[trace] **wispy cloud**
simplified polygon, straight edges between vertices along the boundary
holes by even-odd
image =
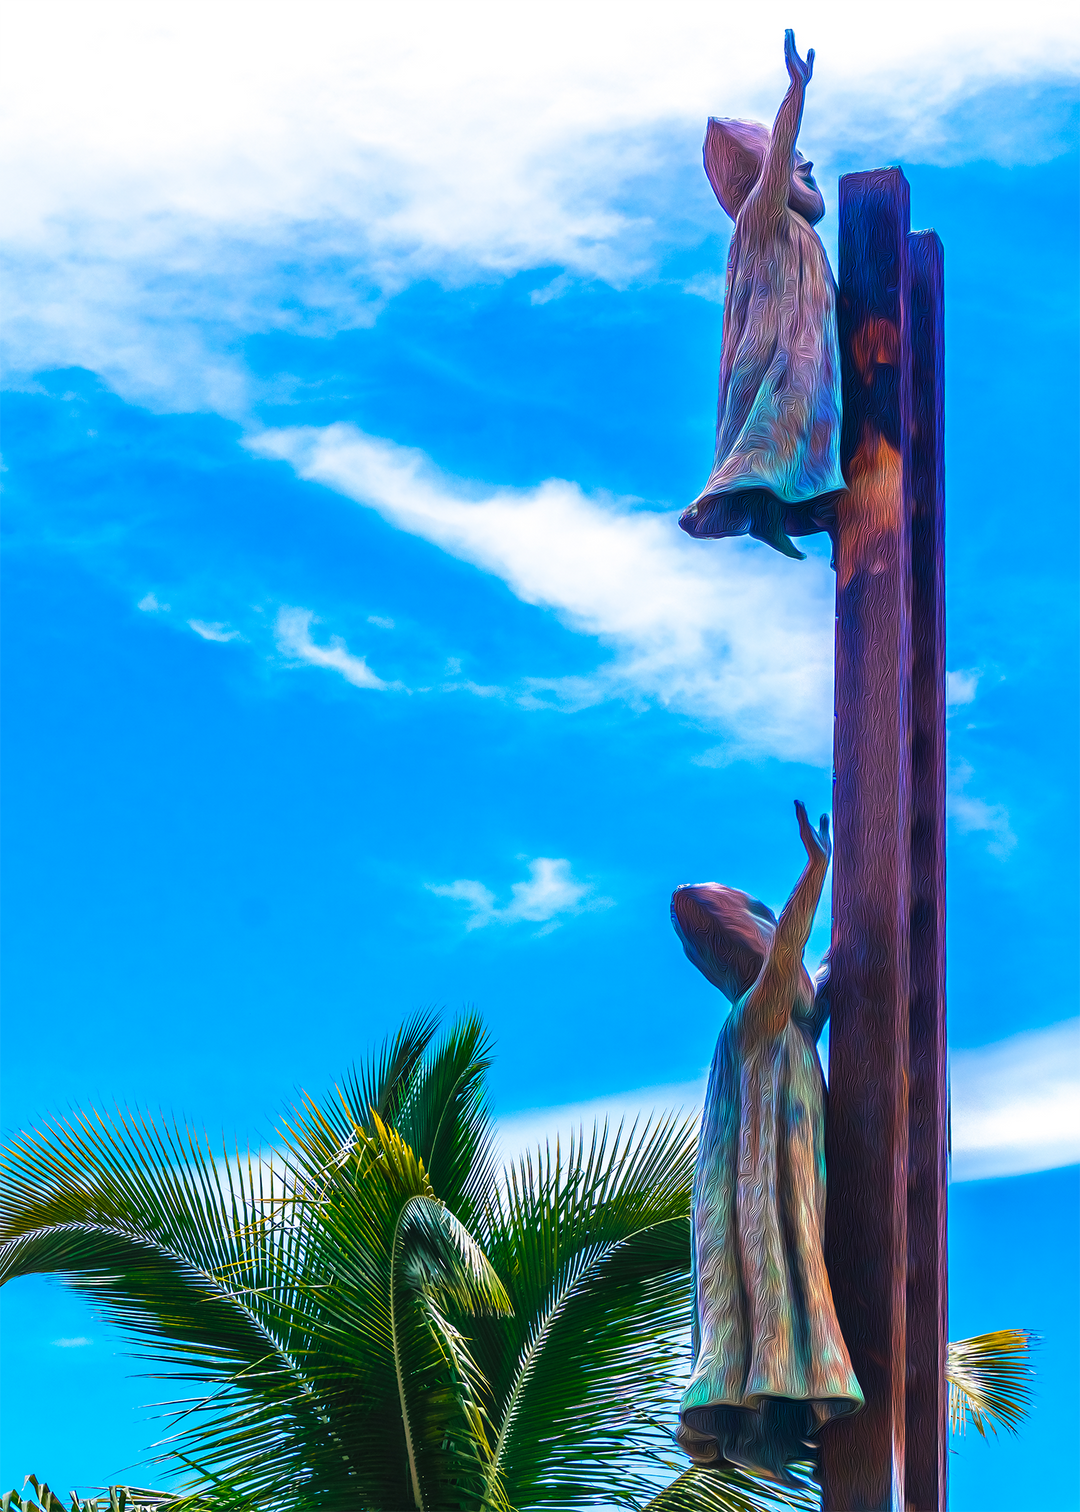
[[[700,1115],[704,1100],[707,1078],[703,1076],[693,1081],[653,1086],[570,1104],[524,1110],[500,1118],[497,1122],[497,1136],[502,1158],[510,1163],[549,1144],[553,1150],[557,1139],[565,1151],[571,1135],[582,1129],[588,1138],[594,1125],[602,1128],[606,1122],[612,1132],[623,1122],[628,1129],[636,1120],[641,1127],[648,1117],[669,1112],[691,1116]]]
[[[85,1336],[77,1336],[75,1337],[68,1337],[58,1338],[52,1341],[53,1347],[66,1348],[79,1348],[93,1345],[93,1339]]]
[[[968,792],[968,785],[974,775],[974,768],[967,761],[958,761],[950,772],[947,799],[948,815],[962,833],[987,832],[991,837],[987,844],[988,851],[1001,859],[1007,858],[1016,846],[1016,837],[1011,828],[1008,810],[1004,805],[989,802]]]
[[[255,384],[235,354],[239,333],[287,327],[320,334],[371,323],[385,298],[419,276],[461,280],[546,266],[617,282],[653,276],[670,246],[695,242],[721,222],[700,170],[700,139],[709,113],[770,119],[786,85],[780,44],[787,15],[768,4],[747,9],[695,0],[669,8],[658,27],[655,5],[628,0],[613,27],[606,6],[576,8],[571,50],[550,6],[531,0],[495,11],[486,2],[424,7],[420,26],[411,7],[322,3],[322,27],[297,27],[293,4],[265,0],[254,28],[246,6],[219,6],[209,46],[203,10],[174,0],[143,7],[105,1],[66,8],[58,29],[53,6],[15,6],[6,25],[5,239],[15,273],[4,324],[16,367],[84,365],[107,376],[127,397],[241,413],[251,404]],[[1031,90],[1035,81],[1069,79],[1079,54],[1074,8],[1052,0],[1016,9],[914,0],[892,18],[886,48],[876,27],[852,26],[848,6],[819,7],[800,44],[816,46],[818,61],[803,136],[823,179],[858,145],[859,161],[1038,161],[1067,145],[1065,120]]]
[[[975,1049],[951,1053],[952,1180],[958,1182],[1034,1172],[1080,1161],[1080,1019],[1073,1019]],[[499,1119],[499,1134],[504,1155],[508,1160],[559,1136],[565,1142],[571,1131],[608,1120],[612,1125],[666,1111],[701,1112],[707,1083],[704,1075],[696,1081],[643,1088],[575,1104],[526,1110]]]
[[[223,643],[242,638],[240,632],[221,622],[214,622],[210,623],[196,619],[190,619],[186,622],[199,636],[206,640]]]
[[[275,632],[278,649],[288,658],[337,672],[355,687],[376,690],[386,690],[394,686],[380,678],[369,668],[364,657],[351,654],[341,636],[332,635],[327,645],[319,645],[312,638],[310,626],[318,620],[313,611],[297,607],[281,606],[276,617]]]
[[[951,1055],[953,1180],[966,1180],[1047,1169],[1080,1161],[1080,1019],[1074,1018],[1040,1030],[1021,1033],[1006,1040],[976,1049],[956,1051]]]
[[[266,431],[246,443],[259,456],[287,460],[301,477],[327,485],[380,513],[386,520],[503,579],[522,601],[555,609],[570,628],[597,637],[617,654],[591,678],[529,680],[520,700],[538,706],[575,708],[613,696],[647,697],[723,727],[741,751],[826,765],[831,758],[833,578],[823,555],[795,564],[748,540],[706,544],[692,541],[677,529],[673,516],[584,492],[573,482],[552,479],[529,491],[480,486],[440,475],[422,453],[364,435],[351,425]]]
[[[538,857],[528,862],[529,878],[512,884],[510,903],[502,908],[497,906],[495,893],[477,880],[460,879],[448,884],[425,884],[428,890],[438,896],[466,903],[470,911],[466,926],[470,930],[496,923],[507,925],[524,922],[540,923],[546,926],[538,932],[544,935],[559,925],[560,917],[612,906],[613,899],[593,896],[593,886],[574,878],[569,859]]]
[[[946,672],[946,703],[949,708],[970,704],[974,701],[982,674],[981,669],[975,668],[966,670],[960,669]]]
[[[137,607],[140,611],[147,612],[169,612],[171,606],[165,603],[161,603],[153,592],[149,592],[138,602]]]

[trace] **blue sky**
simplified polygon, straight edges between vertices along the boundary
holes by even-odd
[[[837,173],[899,160],[910,177],[914,225],[935,225],[946,244],[950,727],[949,992],[954,1100],[952,1335],[1023,1324],[1042,1333],[1036,1414],[1015,1443],[956,1443],[952,1505],[960,1512],[1077,1507],[1077,1070],[1076,31],[1063,8],[912,7],[880,33],[843,6],[618,8],[484,7],[215,6],[129,5],[15,5],[9,59],[5,480],[6,930],[5,1127],[70,1107],[136,1102],[260,1144],[298,1088],[319,1091],[417,1005],[479,1006],[499,1042],[493,1089],[508,1146],[585,1116],[696,1100],[723,1005],[684,960],[666,916],[672,886],[713,876],[781,904],[800,866],[791,798],[829,806],[832,580],[820,541],[801,565],[750,542],[692,543],[673,522],[710,467],[727,225],[699,167],[708,113],[769,119],[783,91],[782,28],[819,52],[802,136],[830,205],[822,236],[834,245]],[[5,1488],[33,1468],[59,1485],[100,1482],[139,1462],[155,1430],[134,1407],[161,1395],[76,1297],[27,1280],[4,1292]]]

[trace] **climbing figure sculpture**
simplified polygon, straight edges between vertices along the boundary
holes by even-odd
[[[680,526],[693,536],[711,538],[750,534],[792,557],[803,557],[790,537],[832,529],[837,501],[845,486],[840,466],[841,378],[836,319],[836,287],[823,245],[812,227],[824,214],[824,203],[808,162],[795,148],[815,53],[800,60],[790,29],[785,34],[785,59],[791,83],[771,130],[757,123],[710,118],[704,146],[704,167],[719,202],[735,222],[730,245],[724,313],[715,462],[705,489],[681,517]]]
[[[693,1186],[693,1371],[680,1405],[679,1443],[700,1466],[732,1465],[791,1485],[787,1464],[801,1458],[823,1424],[862,1405],[863,1399],[836,1316],[823,1255],[825,1201],[824,1080],[815,1045],[828,1016],[827,971],[812,983],[802,959],[831,854],[827,817],[815,831],[801,802],[795,807],[808,862],[780,917],[744,893],[715,883],[679,887],[672,897],[672,920],[689,959],[733,1004],[720,1033],[709,1080]]]

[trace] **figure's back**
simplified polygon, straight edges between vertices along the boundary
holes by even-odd
[[[705,169],[719,202],[735,221],[728,265],[714,466],[705,488],[679,521],[684,531],[703,538],[750,533],[790,556],[802,556],[789,537],[830,528],[845,484],[840,467],[841,397],[835,285],[825,251],[812,225],[825,211],[808,162],[794,151],[802,95],[793,83],[772,131],[756,123],[710,118],[703,155]]]
[[[720,1033],[710,1077],[693,1184],[696,1361],[681,1407],[684,1422],[694,1431],[714,1434],[719,1447],[742,1442],[783,1458],[809,1429],[812,1418],[792,1417],[793,1444],[785,1444],[783,1428],[760,1418],[761,1403],[786,1401],[827,1416],[848,1412],[863,1402],[836,1319],[822,1253],[824,1217],[824,1082],[812,1035],[800,1020],[789,1016],[779,1035],[747,1033],[743,998],[736,1002]]]
[[[715,463],[710,477],[694,508],[751,490],[766,491],[786,506],[829,502],[845,486],[839,463],[841,409],[835,285],[823,246],[812,226],[788,207],[780,217],[761,215],[752,196],[738,217],[731,242],[721,361]]]

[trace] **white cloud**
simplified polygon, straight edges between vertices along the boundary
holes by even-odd
[[[153,592],[148,592],[137,604],[138,609],[145,612],[168,612],[172,606],[159,602]]]
[[[368,615],[368,622],[380,628],[390,630],[395,629],[395,621],[391,618],[375,615]]]
[[[695,295],[709,302],[720,305],[724,303],[726,288],[726,279],[722,273],[700,274],[689,280],[683,286],[684,292]]]
[[[491,923],[496,917],[495,894],[477,880],[460,879],[450,884],[425,884],[426,889],[438,896],[464,902],[469,906],[470,915],[465,928],[470,930]]]
[[[5,325],[16,368],[85,363],[130,397],[244,413],[254,385],[235,353],[237,333],[291,327],[318,333],[371,323],[383,298],[419,275],[451,281],[546,266],[620,282],[655,270],[664,250],[723,224],[700,171],[700,140],[710,112],[770,119],[786,86],[780,42],[790,10],[769,0],[750,8],[692,0],[658,9],[650,0],[611,6],[481,0],[372,6],[321,0],[317,24],[299,24],[294,0],[236,0],[216,8],[177,0],[47,0],[7,8],[2,89],[7,111],[3,167],[6,241],[13,271]],[[1070,76],[1080,55],[1074,6],[1052,0],[1015,7],[913,0],[878,25],[862,6],[836,1],[815,7],[797,37],[818,59],[803,135],[825,183],[837,166],[887,161],[1038,160],[1066,147],[1061,124],[1031,93],[1032,81]],[[992,89],[1013,91],[992,109],[981,95]]]
[[[504,908],[496,907],[496,895],[479,881],[460,879],[450,884],[425,884],[428,890],[438,896],[465,902],[471,911],[465,928],[470,930],[496,922],[508,925],[521,922],[543,923],[546,927],[538,932],[545,935],[558,926],[558,916],[612,906],[613,900],[606,898],[589,898],[593,886],[574,879],[569,859],[539,857],[528,862],[530,878],[511,884],[511,902]]]
[[[288,460],[301,477],[327,485],[377,511],[390,522],[502,578],[523,601],[554,609],[571,629],[598,637],[617,654],[590,679],[531,679],[519,699],[527,705],[575,708],[612,696],[646,697],[723,727],[740,751],[826,765],[831,761],[833,579],[823,554],[795,564],[753,541],[696,542],[677,529],[673,514],[646,510],[603,496],[587,496],[575,483],[552,479],[528,491],[470,485],[437,473],[423,454],[339,425],[262,432],[246,443],[258,456]]]
[[[1026,1032],[978,1049],[957,1051],[951,1055],[953,1180],[966,1180],[1041,1170],[1080,1161],[1080,1019],[1074,1018],[1044,1029]]]
[[[1003,859],[1011,853],[1017,842],[1011,827],[1008,811],[1004,805],[990,803],[967,792],[967,786],[974,774],[974,768],[965,761],[959,761],[950,773],[947,800],[947,813],[962,833],[987,832],[991,837],[987,844],[989,852]]]
[[[201,637],[207,640],[221,643],[225,643],[240,638],[240,632],[229,628],[226,624],[219,622],[210,623],[195,619],[189,619],[186,623]]]
[[[317,619],[312,610],[282,605],[277,615],[275,630],[278,649],[289,658],[338,672],[355,687],[382,690],[397,686],[383,681],[368,667],[365,658],[351,654],[342,638],[334,634],[326,647],[313,642],[310,627]]]
[[[91,1338],[83,1336],[66,1338],[59,1338],[52,1341],[53,1347],[65,1348],[78,1348],[90,1346],[94,1343]]]
[[[948,671],[946,675],[946,703],[949,708],[968,704],[974,701],[982,673],[980,669],[975,669]]]
[[[550,1143],[553,1150],[557,1139],[565,1151],[571,1136],[583,1128],[588,1139],[594,1125],[601,1127],[607,1122],[612,1134],[622,1121],[628,1130],[636,1119],[640,1128],[648,1117],[669,1112],[698,1116],[703,1106],[707,1079],[703,1077],[689,1082],[656,1086],[560,1106],[525,1110],[500,1118],[497,1123],[497,1136],[503,1160],[509,1163]]]
[[[951,1077],[952,1180],[956,1182],[1034,1172],[1080,1161],[1080,1019],[1072,1019],[1045,1029],[1028,1032],[976,1049],[955,1051],[950,1057]],[[705,1099],[706,1077],[694,1081],[646,1088],[569,1105],[523,1111],[499,1119],[498,1129],[504,1158],[511,1159],[558,1136],[565,1143],[571,1131],[608,1120],[612,1127],[667,1110],[699,1113]]]

